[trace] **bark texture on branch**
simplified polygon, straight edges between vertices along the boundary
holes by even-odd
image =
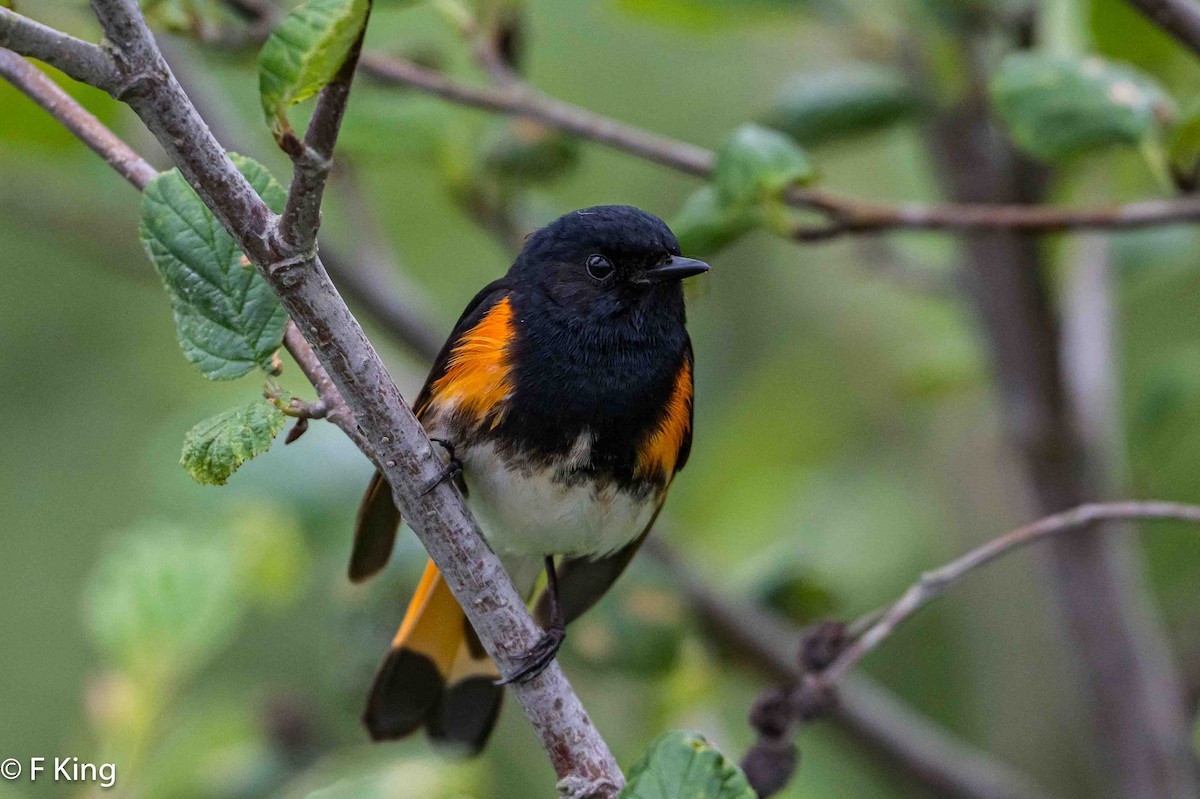
[[[106,33],[106,47],[119,75],[113,95],[131,105],[193,187],[268,281],[352,411],[379,467],[391,482],[397,503],[435,561],[501,671],[512,672],[517,657],[536,642],[539,631],[494,554],[489,550],[457,489],[448,483],[425,493],[442,468],[423,430],[404,402],[378,356],[329,279],[315,251],[292,252],[278,232],[278,220],[238,172],[197,113],[160,54],[135,0],[93,0],[92,5]],[[529,683],[513,686],[512,693],[531,722],[569,794],[576,796],[613,796],[624,780],[611,754],[557,664]]]
[[[894,230],[1020,230],[1046,233],[1077,229],[1127,229],[1200,220],[1200,197],[1190,196],[1095,208],[1057,207],[1005,200],[1003,196],[985,196],[976,200],[942,204],[906,203],[894,205],[851,199],[822,189],[791,188],[783,196],[790,205],[825,214],[826,222],[799,226],[792,233],[797,241],[818,241],[849,234],[875,233]],[[398,58],[365,53],[360,68],[378,80],[423,91],[458,104],[504,114],[524,117],[683,173],[707,179],[712,173],[715,155],[707,149],[647,131],[557,99],[518,81],[497,87],[479,87],[460,82],[444,74]]]
[[[1180,679],[1166,652],[1165,633],[1141,590],[1126,549],[1132,542],[1103,535],[1060,538],[1050,543],[1051,580],[1063,611],[1069,636],[1080,655],[1079,674],[1087,689],[1091,714],[1116,795],[1129,799],[1200,798],[1200,783],[1190,745]],[[1010,232],[968,234],[964,241],[966,276],[992,356],[999,399],[1010,439],[1022,462],[1039,516],[1046,515],[1098,499],[1089,480],[1091,469],[1067,395],[1059,349],[1059,332],[1046,287],[1037,240]],[[964,104],[940,116],[931,132],[934,161],[941,165],[949,195],[960,203],[1038,203],[1043,197],[1044,173],[1017,155],[991,123],[986,109],[985,76],[980,62],[985,43],[978,39],[967,47],[973,89]]]

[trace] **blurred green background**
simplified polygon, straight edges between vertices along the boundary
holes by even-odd
[[[441,760],[422,739],[372,747],[356,722],[367,688],[425,559],[408,533],[385,576],[359,588],[344,580],[354,508],[371,469],[349,442],[326,424],[248,464],[224,489],[195,485],[177,464],[182,434],[199,420],[258,394],[257,378],[209,384],[179,355],[167,301],[136,238],[138,194],[14,89],[0,85],[0,342],[3,535],[0,563],[0,756],[116,758],[122,797],[298,797],[340,782],[343,796],[547,797],[554,776],[522,716],[509,704],[486,756],[472,764]],[[689,300],[698,392],[694,452],[668,503],[672,542],[715,587],[741,598],[780,597],[799,623],[823,614],[851,618],[896,597],[920,572],[1029,518],[1020,475],[1000,431],[984,342],[957,284],[954,237],[913,233],[800,247],[759,232],[720,252]],[[550,94],[666,135],[709,147],[764,110],[789,78],[899,59],[906,29],[929,51],[953,47],[953,34],[932,34],[950,2],[627,0],[578,3],[533,0],[526,5],[527,77]],[[957,734],[1020,767],[1061,796],[1083,796],[1097,764],[1086,759],[1088,726],[1038,557],[1025,552],[989,570],[921,616],[866,662],[864,671]],[[504,126],[503,120],[363,81],[352,100],[343,149],[406,276],[428,299],[444,332],[476,289],[505,270],[512,253],[468,217],[446,186]],[[562,663],[622,764],[629,765],[658,733],[673,727],[698,728],[734,758],[753,740],[744,717],[763,681],[710,646],[650,563],[637,564],[625,586],[570,634]],[[1113,237],[1124,438],[1135,496],[1200,502],[1200,326],[1196,231],[1177,227]],[[585,143],[577,169],[521,194],[525,217],[538,222],[586,204],[630,203],[671,219],[698,183],[671,171]],[[811,147],[823,185],[866,199],[937,199],[938,186],[918,120]],[[801,737],[802,766],[785,797],[923,797],[925,789],[826,724]],[[1185,106],[1197,92],[1196,64],[1118,0],[1074,4],[1098,52],[1147,70]],[[215,97],[241,149],[287,177],[258,109],[252,51],[207,53],[176,36],[173,50]],[[1161,527],[1143,539],[1148,576],[1182,659],[1197,652],[1200,562],[1194,531]],[[1060,170],[1053,194],[1060,201],[1133,200],[1163,191],[1137,151],[1115,149]],[[368,48],[430,55],[472,80],[463,46],[434,9],[379,6],[368,37]],[[63,84],[158,165],[164,161],[128,111],[63,79]],[[20,9],[85,38],[98,36],[84,2],[45,0]],[[420,386],[424,365],[368,323],[407,397]],[[321,240],[354,250],[356,213],[333,191]],[[54,783],[0,785],[0,796],[79,796]],[[1045,239],[1046,252],[1061,260],[1072,252],[1067,240]],[[289,362],[282,381],[305,397],[310,393]]]

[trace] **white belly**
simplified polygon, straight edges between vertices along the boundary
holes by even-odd
[[[614,552],[640,535],[650,522],[659,500],[653,492],[640,495],[618,488],[615,484],[597,485],[590,482],[571,485],[553,480],[553,469],[523,469],[507,464],[489,444],[474,447],[461,455],[472,508],[478,513],[483,530],[494,550],[501,555],[542,558],[547,555],[599,557]]]

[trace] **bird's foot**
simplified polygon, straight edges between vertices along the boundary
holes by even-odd
[[[528,682],[543,672],[555,658],[565,639],[565,627],[561,625],[554,625],[545,630],[535,645],[523,655],[519,659],[520,666],[515,673],[496,682],[497,685],[503,685]]]
[[[456,457],[454,444],[447,440],[439,438],[431,438],[430,440],[438,444],[447,451],[449,458],[446,466],[422,493],[424,495],[429,493],[448,480],[457,478],[463,473],[463,463]]]

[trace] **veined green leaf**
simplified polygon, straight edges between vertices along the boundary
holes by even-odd
[[[1094,57],[1078,59],[1056,57],[1033,53],[1019,53],[1007,56],[991,80],[990,93],[993,106],[1017,146],[1038,159],[1052,161],[1114,145],[1141,145],[1156,135],[1162,123],[1174,115],[1174,103],[1154,81],[1131,67]]]
[[[180,464],[200,484],[221,485],[246,461],[267,451],[276,435],[285,425],[286,417],[275,405],[262,398],[227,411],[198,423],[185,435]]]
[[[815,177],[815,171],[805,151],[783,134],[749,122],[735,131],[717,148],[714,181],[720,201],[727,206],[743,206],[762,202],[774,196],[790,184],[811,182]]]
[[[285,114],[289,107],[314,95],[332,79],[345,61],[350,50],[365,25],[371,0],[308,0],[288,14],[272,32],[258,56],[260,98],[265,115],[277,137],[291,129]]]
[[[229,379],[240,377],[257,367],[268,368],[272,353],[280,346],[287,317],[271,289],[252,266],[248,265],[234,241],[176,169],[157,176],[143,192],[139,236],[171,299],[178,338],[186,357],[211,379]],[[250,159],[234,156],[234,162],[271,208],[280,210],[286,198],[283,190],[262,166]]]
[[[665,734],[654,741],[644,756],[629,770],[627,786],[619,794],[620,799],[756,799],[756,795],[739,768],[730,762],[699,733],[676,730]]]

